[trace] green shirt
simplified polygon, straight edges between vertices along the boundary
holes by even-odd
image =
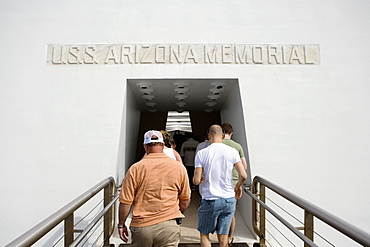
[[[242,146],[238,143],[234,141],[231,139],[223,139],[222,142],[223,143],[234,148],[238,151],[240,158],[241,158],[245,157]],[[233,173],[233,178],[234,186],[237,183],[238,179],[238,173],[234,166],[233,170],[232,175]]]

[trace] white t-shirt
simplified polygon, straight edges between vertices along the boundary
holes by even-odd
[[[163,149],[163,153],[164,153],[171,158],[175,160],[176,160],[176,158],[174,154],[174,150],[171,148],[165,148]]]
[[[209,200],[213,200],[221,198],[229,198],[235,196],[234,188],[232,178],[232,171],[235,163],[241,162],[239,154],[235,149],[222,143],[214,143],[209,146],[201,150],[196,154],[195,161],[195,168],[203,167],[204,182],[200,184],[199,188],[202,199]]]

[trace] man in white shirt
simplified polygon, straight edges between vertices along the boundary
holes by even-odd
[[[211,145],[201,150],[196,154],[195,161],[195,168],[193,182],[196,186],[198,184],[202,200],[198,212],[198,230],[200,233],[201,245],[210,247],[211,243],[208,235],[216,230],[220,247],[228,247],[228,234],[232,218],[235,212],[236,204],[236,199],[240,198],[242,194],[242,186],[246,179],[247,175],[242,163],[238,152],[233,148],[222,143],[223,135],[222,128],[218,125],[212,125],[209,130],[209,136]],[[238,173],[238,181],[234,188],[232,178],[232,172],[234,166]]]

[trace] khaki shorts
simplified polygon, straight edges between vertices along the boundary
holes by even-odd
[[[143,227],[130,227],[132,235],[132,245],[130,246],[137,247],[175,247],[179,245],[180,239],[180,226],[176,224],[176,220],[169,220],[154,225]]]

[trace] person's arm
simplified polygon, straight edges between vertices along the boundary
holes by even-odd
[[[184,213],[187,208],[189,207],[191,200],[192,199],[183,200],[179,199],[179,205],[181,213]]]
[[[174,149],[173,150],[174,154],[177,161],[181,163],[183,163],[182,160],[182,159],[179,153]]]
[[[193,183],[194,185],[198,185],[202,182],[203,182],[202,176],[203,170],[203,168],[202,167],[198,167],[194,169]]]
[[[182,158],[185,154],[184,155],[184,150],[186,143],[184,146],[184,142],[181,146],[180,151],[180,155]]]
[[[244,170],[247,170],[247,163],[245,157],[241,157],[241,160],[244,167]]]
[[[131,209],[131,205],[129,204],[120,203],[119,208],[119,214],[118,229],[119,235],[122,240],[126,243],[128,242],[128,230],[126,225],[125,224],[127,218],[129,214]]]
[[[239,162],[238,162],[234,165],[236,170],[238,173],[238,180],[237,184],[236,184],[234,189],[235,193],[235,197],[236,199],[240,199],[242,195],[242,186],[246,180],[247,178],[247,174],[241,161]]]

